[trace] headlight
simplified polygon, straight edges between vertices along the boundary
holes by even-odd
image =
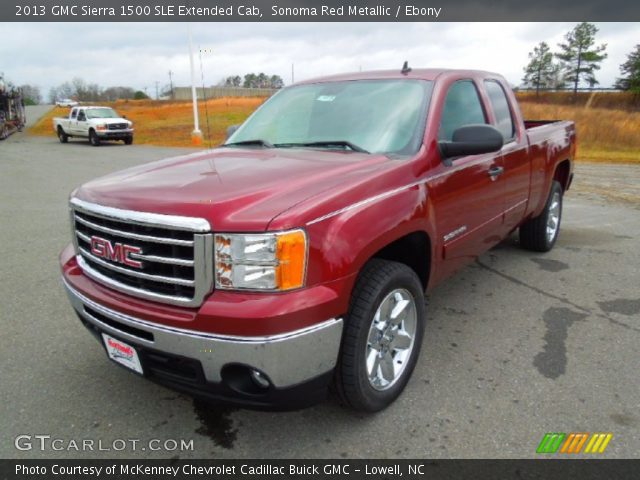
[[[131,129],[133,128],[133,122],[130,121],[129,124],[128,128]]]
[[[307,245],[306,236],[303,230],[294,230],[286,232],[263,234],[215,234],[215,273],[216,287],[223,289],[237,289],[282,291],[298,288],[304,286],[307,255]]]
[[[96,126],[96,130],[103,131],[107,130],[107,125],[105,124],[101,124]]]

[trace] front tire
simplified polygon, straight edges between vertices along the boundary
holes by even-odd
[[[100,140],[98,136],[94,130],[90,130],[89,133],[89,140],[91,144],[91,145],[96,146],[96,147],[100,145]]]
[[[409,380],[418,358],[423,336],[425,312],[423,287],[415,272],[404,264],[374,258],[366,264],[357,281],[351,301],[349,312],[346,318],[340,354],[335,377],[335,389],[342,401],[356,410],[371,412],[382,410],[390,404],[401,394]]]
[[[529,250],[540,252],[547,252],[552,249],[559,235],[563,201],[563,189],[561,185],[558,181],[553,181],[550,193],[544,209],[540,215],[527,221],[520,227],[519,232],[520,242],[523,247]]]
[[[58,126],[57,131],[57,135],[59,139],[60,143],[67,143],[68,141],[69,136],[66,134],[61,126]]]
[[[133,142],[133,136],[129,137],[127,137],[123,140],[126,146],[127,145],[131,145]]]

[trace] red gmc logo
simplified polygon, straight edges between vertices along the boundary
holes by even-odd
[[[142,262],[130,258],[130,254],[141,254],[141,248],[119,243],[112,244],[109,240],[95,236],[91,236],[91,253],[97,257],[112,261],[136,268],[142,268]]]

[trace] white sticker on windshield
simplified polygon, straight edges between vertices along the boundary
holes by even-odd
[[[326,102],[331,102],[337,97],[334,95],[322,95],[317,98],[317,101]]]

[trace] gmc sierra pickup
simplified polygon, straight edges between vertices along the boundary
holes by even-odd
[[[120,140],[130,146],[133,142],[133,123],[125,118],[119,116],[111,107],[93,106],[75,107],[69,111],[68,117],[53,117],[53,128],[57,135],[60,143],[67,143],[70,137],[81,137],[88,138],[89,142],[94,146],[99,146],[102,140]]]
[[[96,336],[112,360],[148,378],[188,393],[257,408],[295,408],[321,400],[331,385],[345,404],[363,411],[377,411],[389,405],[404,389],[417,362],[425,328],[425,292],[518,229],[521,246],[541,253],[550,250],[558,238],[564,193],[570,187],[576,146],[574,124],[568,121],[523,121],[513,93],[502,76],[479,71],[447,70],[403,70],[362,73],[306,81],[280,90],[231,134],[226,143],[215,149],[142,165],[86,183],[71,193],[70,208],[73,242],[60,255],[65,288],[81,322]]]

